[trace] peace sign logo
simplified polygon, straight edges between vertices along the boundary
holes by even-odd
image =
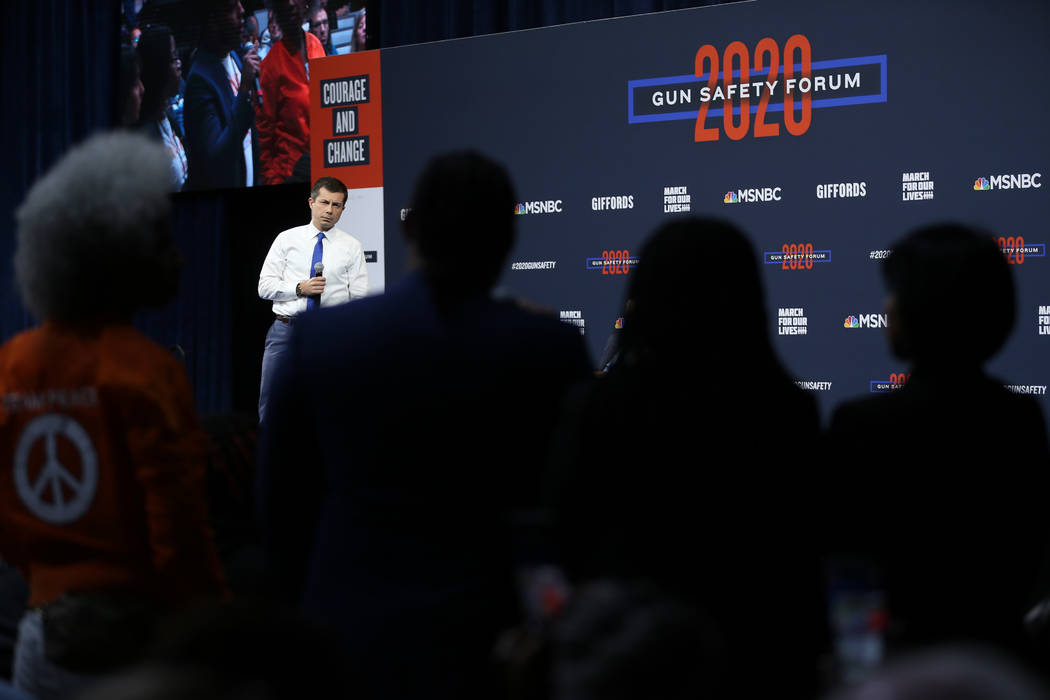
[[[98,465],[96,453],[90,437],[83,427],[71,417],[60,414],[45,414],[34,419],[25,427],[16,448],[14,476],[18,495],[25,506],[36,516],[46,522],[57,525],[67,524],[75,521],[85,514],[94,499],[98,481]],[[58,443],[61,437],[70,442],[79,454],[79,478],[73,465],[64,465],[59,459]],[[44,465],[30,476],[30,459],[34,446],[43,440]]]

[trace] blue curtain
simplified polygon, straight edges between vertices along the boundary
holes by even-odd
[[[379,0],[380,26],[379,30],[380,46],[385,47],[516,30],[659,11],[718,4],[723,0],[395,0]],[[371,3],[366,3],[372,12]]]
[[[72,145],[109,122],[109,103],[117,55],[113,49],[117,15],[116,4],[89,0],[35,0],[31,2],[3,3],[3,76],[0,109],[4,122],[4,149],[3,186],[0,191],[0,261],[3,283],[0,289],[0,333],[4,340],[34,323],[25,312],[14,289],[11,262],[14,245],[14,211],[31,184]],[[75,207],[76,203],[66,202],[57,205]]]
[[[136,327],[162,345],[182,356],[196,395],[198,407],[202,414],[227,413],[231,408],[231,290],[229,270],[228,237],[225,230],[226,206],[222,193],[176,195],[173,210],[173,225],[177,246],[186,260],[176,298],[162,309],[142,311],[135,320]]]

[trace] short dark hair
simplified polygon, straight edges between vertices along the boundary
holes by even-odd
[[[318,179],[314,184],[311,190],[310,199],[316,199],[320,193],[320,190],[323,188],[332,193],[342,193],[344,196],[344,204],[348,196],[348,190],[345,184],[337,178],[329,176],[325,176]]]
[[[1016,313],[1015,290],[1008,263],[991,234],[956,223],[945,223],[918,229],[897,243],[883,265],[883,274],[889,290],[895,300],[899,330],[896,351],[907,359],[922,362],[982,363],[998,351],[1013,329]],[[966,309],[968,323],[960,324],[945,321],[944,316],[959,308]]]
[[[192,36],[192,30],[188,33],[180,31],[180,37],[184,42],[188,39],[197,39],[193,43],[205,44],[214,38],[221,36],[225,12],[231,10],[235,2],[240,0],[188,0],[184,7],[187,14],[196,19],[190,26],[197,31],[197,37]]]
[[[434,157],[425,167],[416,182],[410,210],[405,221],[405,234],[422,258],[430,281],[448,292],[468,294],[488,290],[496,281],[514,241],[514,217],[515,195],[509,175],[503,166],[476,151],[458,151]]]

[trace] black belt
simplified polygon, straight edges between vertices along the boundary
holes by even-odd
[[[276,320],[286,324],[290,324],[294,322],[294,317],[290,316],[286,316],[275,314]]]

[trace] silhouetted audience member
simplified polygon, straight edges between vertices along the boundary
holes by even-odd
[[[244,12],[239,0],[190,0],[190,10],[198,20],[202,29],[201,44],[193,61],[186,83],[184,118],[189,171],[185,189],[232,188],[259,184],[259,137],[256,132],[253,100],[260,63],[255,47],[245,53],[242,59],[237,50],[241,42]]]
[[[295,324],[290,346],[277,371],[267,419],[260,432],[259,496],[264,538],[285,594],[309,613],[332,623],[366,680],[362,696],[378,699],[492,697],[490,655],[499,632],[519,619],[507,514],[514,506],[534,503],[538,496],[539,469],[563,389],[589,374],[589,361],[578,330],[551,317],[535,314],[489,296],[514,241],[514,192],[505,169],[477,153],[464,152],[438,157],[426,166],[416,185],[404,232],[419,269],[381,295],[303,315]]]
[[[14,271],[26,306],[44,322],[14,337],[0,348],[0,451],[11,458],[0,463],[0,479],[12,487],[0,489],[0,556],[19,568],[29,585],[29,609],[20,622],[15,658],[14,682],[41,700],[67,697],[94,677],[137,659],[149,641],[158,611],[197,598],[226,592],[206,515],[204,467],[206,444],[184,369],[169,353],[133,328],[130,321],[137,309],[165,304],[175,292],[181,260],[172,240],[169,215],[170,161],[163,149],[140,135],[121,132],[96,136],[74,149],[32,187],[18,211]],[[128,289],[128,270],[150,271]],[[56,198],[77,203],[56,208]]]
[[[830,700],[1050,700],[1045,687],[1038,679],[1009,659],[985,649],[941,647],[902,657],[855,686],[842,689],[829,696]]]
[[[729,676],[740,679],[741,697],[778,688],[793,695],[815,686],[816,657],[824,618],[820,600],[817,554],[808,531],[810,498],[807,468],[819,432],[815,400],[794,384],[773,353],[755,251],[741,232],[726,222],[693,218],[664,224],[646,242],[629,281],[619,363],[585,390],[570,397],[552,458],[552,501],[557,522],[556,539],[568,575],[576,582],[605,577],[653,579],[710,611],[724,641]]]
[[[188,159],[175,121],[170,114],[170,100],[178,94],[182,80],[181,63],[177,50],[174,36],[169,28],[163,25],[155,25],[146,28],[139,41],[137,49],[142,62],[142,81],[144,89],[140,114],[140,129],[147,137],[162,142],[171,159],[172,183],[173,190],[181,190],[188,174]]]
[[[1009,266],[990,236],[953,223],[920,229],[897,243],[882,267],[887,287],[888,338],[894,353],[913,367],[906,385],[890,394],[844,403],[834,413],[828,434],[827,483],[839,494],[827,505],[833,548],[869,555],[883,574],[891,623],[887,631],[891,648],[955,639],[980,640],[1021,654],[1029,648],[1021,620],[1037,598],[1037,576],[1045,561],[1048,532],[1043,512],[1050,473],[1046,432],[1039,406],[1028,397],[1012,393],[982,371],[982,364],[999,350],[1013,328],[1016,302]]]

